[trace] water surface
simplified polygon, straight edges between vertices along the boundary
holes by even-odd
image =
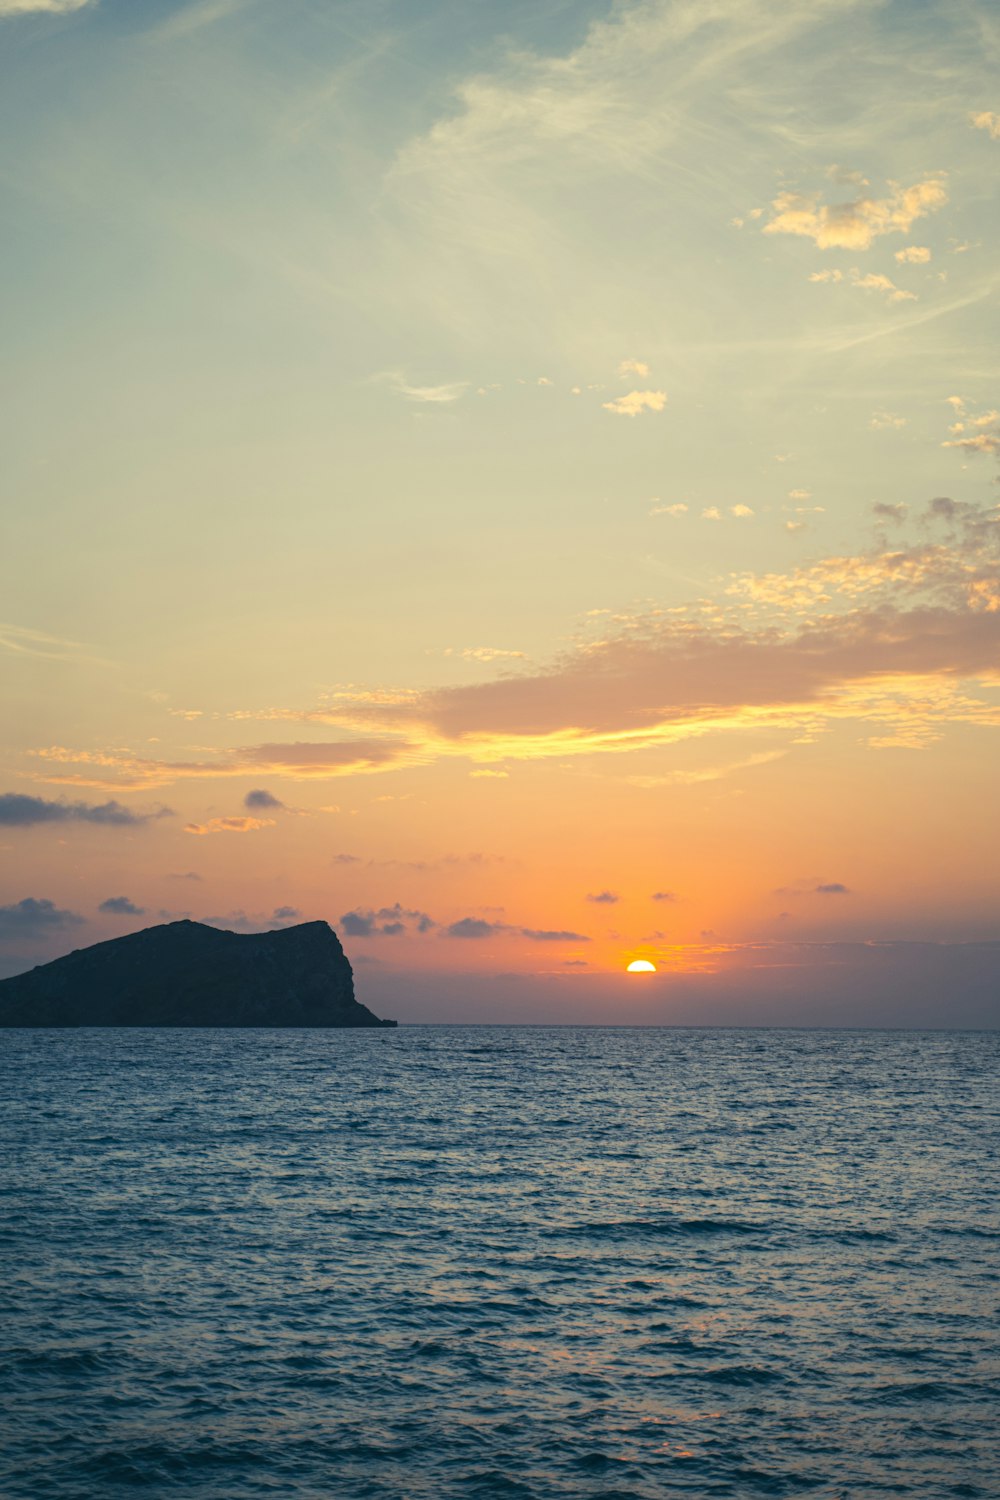
[[[758,1497],[998,1497],[1000,1238],[997,1185],[998,1034],[559,1028],[402,1027],[397,1031],[50,1031],[1,1033],[0,1222],[3,1422],[0,1492],[6,1500],[182,1494],[204,1500],[489,1497]]]

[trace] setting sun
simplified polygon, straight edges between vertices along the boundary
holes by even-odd
[[[655,965],[649,961],[644,959],[637,959],[628,964],[626,972],[633,973],[651,973],[656,972]]]

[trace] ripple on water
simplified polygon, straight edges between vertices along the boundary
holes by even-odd
[[[94,1500],[140,1493],[232,1500],[449,1500],[473,1496],[555,1500],[787,1496],[997,1499],[995,1313],[998,1274],[996,1035],[416,1027],[386,1033],[6,1032],[1,1063],[8,1103],[0,1118],[2,1287],[0,1492],[6,1500]]]

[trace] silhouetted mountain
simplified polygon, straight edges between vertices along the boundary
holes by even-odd
[[[131,1026],[244,1027],[394,1027],[395,1021],[381,1021],[354,998],[352,969],[337,936],[326,922],[316,921],[261,934],[241,935],[185,920],[150,928],[80,950],[21,975],[0,981],[0,1027]]]

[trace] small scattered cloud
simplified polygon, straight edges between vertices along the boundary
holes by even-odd
[[[1000,456],[1000,410],[992,409],[977,415],[971,415],[961,397],[952,397],[948,399],[958,419],[948,428],[951,436],[942,446],[968,452]]]
[[[880,292],[885,294],[888,301],[894,303],[910,300],[917,300],[915,293],[901,288],[895,285],[890,278],[880,273],[869,273],[862,275],[857,269],[852,269],[851,276],[852,284],[860,290]]]
[[[794,501],[803,502],[811,499],[811,491],[803,488],[790,490],[788,498]]]
[[[847,895],[851,893],[849,887],[841,882],[832,882],[809,880],[800,880],[791,886],[778,888],[773,894],[784,897],[833,896]]]
[[[378,909],[356,909],[343,914],[340,919],[340,924],[347,937],[372,938],[400,936],[411,930],[409,924],[413,923],[413,930],[422,935],[436,927],[436,922],[427,913],[417,910],[404,908],[398,903]]]
[[[714,521],[720,521],[722,518],[720,509],[714,506],[710,506],[703,509],[701,514],[703,519]]]
[[[290,905],[283,905],[275,908],[273,914],[273,919],[277,921],[292,921],[301,918],[302,914],[300,910]]]
[[[200,882],[203,877],[198,873],[194,871],[188,871],[186,872],[173,872],[169,873],[167,878],[177,880]]]
[[[98,910],[102,913],[111,915],[132,916],[140,916],[145,914],[145,909],[135,904],[126,896],[110,897],[99,904]]]
[[[597,904],[613,905],[619,903],[620,897],[617,893],[608,890],[604,890],[600,892],[587,894],[586,901]]]
[[[903,502],[891,503],[877,502],[872,507],[873,513],[881,519],[896,524],[901,524],[906,520],[908,513],[908,506]]]
[[[185,826],[186,833],[198,836],[204,836],[222,833],[245,833],[257,831],[275,824],[275,819],[264,819],[248,816],[233,816],[211,818],[205,824],[190,823]]]
[[[673,517],[678,517],[687,513],[689,509],[688,505],[682,502],[678,502],[670,504],[662,504],[654,502],[649,512],[650,516],[664,515],[669,515]]]
[[[484,939],[506,930],[504,924],[493,923],[484,919],[465,917],[454,922],[442,929],[442,936],[449,938],[475,940]]]
[[[928,247],[920,246],[908,246],[900,250],[896,251],[894,257],[897,262],[903,264],[925,264],[931,261],[932,253]]]
[[[470,771],[469,775],[471,779],[509,779],[509,772],[505,770],[497,770],[486,768],[481,768]]]
[[[876,238],[891,233],[906,233],[916,220],[941,208],[949,200],[942,175],[930,175],[908,187],[889,182],[887,195],[882,198],[861,197],[842,204],[828,205],[821,203],[822,193],[804,194],[783,191],[772,201],[773,217],[761,228],[764,234],[785,234],[810,238],[818,248],[868,249]]]
[[[518,650],[494,647],[481,646],[464,648],[456,652],[453,648],[446,648],[443,654],[447,656],[459,655],[462,659],[486,664],[499,660],[522,660],[526,658],[526,653]]]
[[[737,518],[745,518],[752,517],[754,513],[753,509],[743,503],[734,505],[730,509],[730,514]]]
[[[539,942],[590,942],[589,936],[571,931],[520,928],[520,935],[532,941]]]
[[[0,907],[0,939],[29,937],[33,938],[85,923],[85,918],[70,910],[58,908],[51,900],[44,898],[27,897],[18,902]]]
[[[353,865],[361,862],[360,857],[349,853],[337,853],[332,858],[332,863],[336,865]]]
[[[659,390],[634,390],[619,398],[603,403],[603,408],[615,414],[632,417],[648,412],[661,412],[667,403],[667,394]]]
[[[869,180],[860,171],[853,169],[848,169],[836,164],[833,164],[826,169],[826,176],[837,184],[845,186],[869,186]]]
[[[665,890],[652,893],[651,898],[654,902],[675,903],[680,899],[676,892]]]
[[[617,371],[619,378],[626,379],[630,374],[644,380],[650,373],[650,366],[645,362],[634,359],[625,359],[620,362]]]
[[[880,410],[873,413],[869,424],[872,429],[879,430],[894,429],[898,430],[906,426],[908,418],[885,410]]]
[[[1000,140],[1000,114],[992,111],[971,112],[969,118],[971,127],[985,131],[992,140]]]
[[[162,808],[152,813],[137,813],[114,800],[101,804],[55,801],[18,793],[0,794],[0,826],[22,827],[48,823],[82,822],[103,826],[135,826],[173,815],[170,809]]]
[[[249,809],[263,809],[284,810],[285,804],[266,789],[253,789],[246,794],[243,805]]]

